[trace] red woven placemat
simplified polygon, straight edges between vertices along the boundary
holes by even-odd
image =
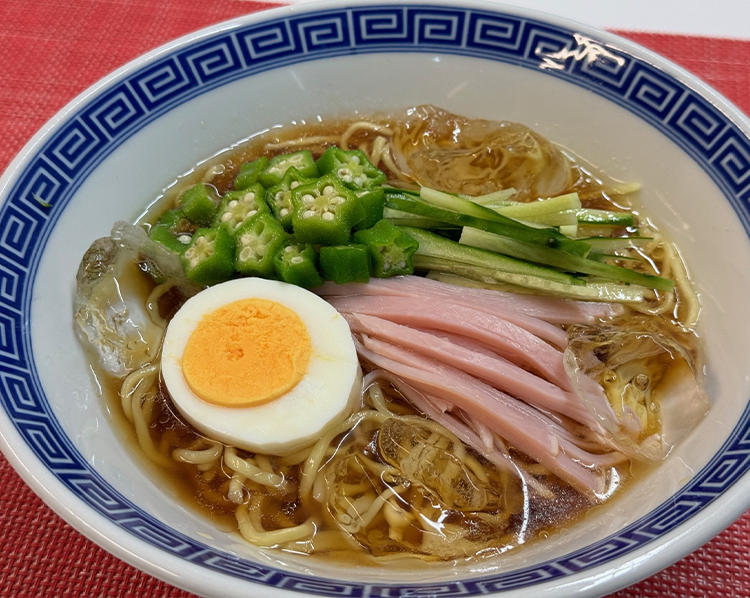
[[[92,83],[129,60],[169,40],[212,23],[257,10],[269,4],[234,0],[67,0],[0,0],[0,127],[5,141],[0,146],[0,170],[4,169],[21,147],[57,110]],[[4,458],[0,457],[0,478],[5,482],[0,497],[0,597],[139,597],[143,596],[186,597],[190,595],[126,565],[81,536],[54,514],[26,487]],[[750,512],[727,530],[687,558],[651,578],[613,595],[619,598],[750,597]],[[691,37],[619,32],[686,67],[720,91],[750,114],[750,42]]]

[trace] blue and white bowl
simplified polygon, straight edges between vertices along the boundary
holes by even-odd
[[[293,591],[330,596],[451,596],[510,591],[515,596],[599,596],[634,582],[681,558],[724,528],[750,506],[750,325],[745,313],[750,284],[750,123],[736,108],[692,76],[650,52],[610,34],[537,13],[460,0],[444,2],[328,3],[263,12],[205,29],[154,51],[105,78],[69,104],[32,139],[0,181],[0,430],[2,450],[31,487],[68,522],[118,557],[177,586],[210,596],[281,595]],[[622,180],[642,182],[644,207],[682,248],[703,302],[702,327],[708,361],[707,384],[713,406],[709,415],[654,473],[638,482],[607,509],[599,509],[567,531],[493,561],[417,572],[391,566],[371,570],[326,565],[258,549],[222,532],[175,500],[114,428],[72,326],[74,277],[79,260],[93,239],[107,235],[114,220],[137,218],[145,204],[181,173],[245,136],[296,120],[393,110],[427,102],[464,115],[522,122]]]

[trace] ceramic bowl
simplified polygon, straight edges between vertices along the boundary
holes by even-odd
[[[452,596],[507,592],[515,596],[597,596],[628,585],[681,558],[730,524],[750,505],[750,367],[750,326],[745,310],[750,287],[750,123],[731,104],[690,75],[662,58],[615,36],[543,14],[473,2],[326,3],[268,11],[207,28],[155,50],[112,74],[71,102],[33,138],[3,176],[0,221],[0,430],[3,452],[31,487],[68,522],[118,557],[174,585],[208,596],[285,595],[291,591],[329,596]],[[418,571],[392,567],[367,569],[328,565],[252,547],[179,504],[115,430],[72,324],[74,280],[79,260],[93,239],[107,234],[116,219],[133,220],[174,178],[243,137],[293,121],[394,110],[428,102],[462,115],[521,122],[622,180],[641,182],[644,207],[681,248],[700,294],[711,412],[655,472],[634,485],[618,500],[561,533],[492,561]]]

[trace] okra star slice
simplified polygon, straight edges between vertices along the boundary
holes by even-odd
[[[173,209],[163,213],[149,231],[149,237],[154,240],[159,242],[175,253],[182,255],[191,241],[193,232],[198,227],[188,220],[181,209]]]
[[[168,225],[154,225],[149,232],[149,237],[153,240],[159,242],[172,252],[182,255],[186,250],[191,240],[191,236],[183,234],[176,236]]]
[[[266,191],[266,201],[275,217],[287,230],[291,230],[292,226],[292,216],[293,208],[291,198],[291,193],[293,189],[301,185],[312,182],[314,179],[303,177],[295,167],[291,167],[287,171],[283,178],[281,183],[272,187]]]
[[[183,211],[186,217],[191,221],[200,225],[209,225],[212,221],[217,208],[217,205],[212,198],[206,185],[199,183],[184,191],[180,196],[179,200]]]
[[[214,226],[224,226],[232,236],[240,225],[260,213],[269,213],[269,209],[264,200],[265,191],[259,183],[243,190],[227,192],[224,196],[217,212],[214,222]]]
[[[370,254],[367,248],[360,244],[346,244],[348,245],[326,246],[320,248],[320,271],[324,278],[339,284],[344,284],[352,282],[368,282],[371,265]]]
[[[323,280],[320,275],[316,266],[318,257],[313,246],[309,244],[303,245],[291,243],[281,249],[274,257],[274,265],[277,275],[285,282],[305,288],[314,288],[323,284]]]
[[[260,181],[266,189],[280,183],[289,168],[295,167],[302,176],[309,178],[316,177],[318,173],[312,153],[308,150],[302,150],[297,152],[277,156],[271,159],[267,167],[262,170],[259,176]]]
[[[386,220],[380,220],[376,225],[369,229],[358,231],[353,235],[353,240],[367,247],[372,261],[372,275],[378,278],[384,278],[398,275],[413,274],[414,270],[413,263],[413,256],[419,246],[417,241],[405,232]]]
[[[365,213],[360,200],[352,191],[348,189],[333,175],[327,175],[315,181],[292,189],[292,203],[293,207],[292,226],[297,241],[317,245],[344,245],[349,239],[352,227],[364,219]]]
[[[266,168],[269,162],[268,158],[263,156],[251,162],[243,163],[240,167],[239,171],[234,181],[234,190],[244,190],[259,182],[259,176],[262,170]]]
[[[233,261],[234,257],[234,242],[230,234],[223,228],[215,228],[207,229],[203,228],[196,231],[189,246],[182,256],[183,267],[188,278],[201,285],[208,286],[222,282],[230,278],[234,271]]]
[[[331,146],[325,151],[316,164],[318,172],[321,176],[327,174],[332,173],[339,177],[347,186],[354,189],[369,188],[383,183],[386,179],[386,175],[371,163],[362,150],[343,150],[335,146]]]
[[[234,266],[235,270],[246,276],[259,276],[272,279],[274,275],[274,256],[287,242],[289,237],[281,225],[268,213],[262,213],[255,216],[238,228],[235,234],[236,249],[235,247]]]
[[[382,187],[378,186],[370,189],[354,190],[355,194],[360,200],[366,217],[359,223],[355,226],[356,230],[369,228],[373,226],[384,217],[385,195]]]

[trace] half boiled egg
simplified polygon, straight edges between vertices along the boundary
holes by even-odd
[[[243,278],[209,287],[187,301],[169,323],[164,340],[161,362],[163,379],[176,407],[193,426],[209,438],[257,453],[287,455],[312,444],[329,428],[348,416],[360,401],[362,375],[348,323],[329,303],[305,289],[285,283],[257,278]]]

